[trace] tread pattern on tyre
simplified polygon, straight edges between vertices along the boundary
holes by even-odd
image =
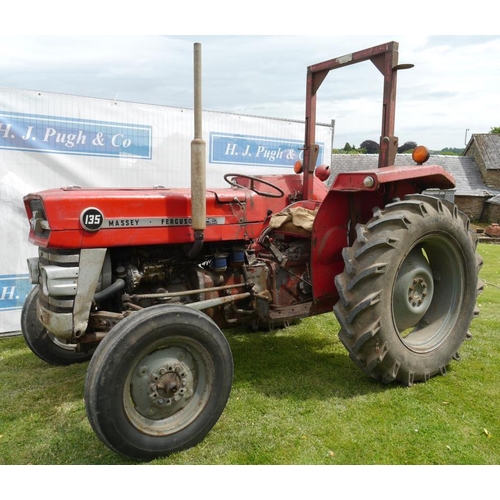
[[[90,362],[85,383],[85,401],[87,416],[92,428],[96,434],[108,448],[133,460],[146,461],[194,446],[203,439],[216,423],[226,405],[231,389],[233,377],[233,361],[230,347],[225,337],[213,320],[201,312],[181,305],[160,305],[144,309],[124,319],[113,328],[102,341]],[[214,381],[211,394],[200,414],[194,421],[170,433],[154,435],[141,432],[127,417],[123,405],[123,396],[126,385],[127,374],[137,360],[162,339],[167,339],[172,335],[176,338],[192,338],[211,354],[214,372]]]
[[[418,381],[426,381],[436,374],[445,374],[447,365],[451,359],[458,359],[458,347],[470,334],[468,327],[470,320],[478,314],[476,299],[483,287],[483,283],[477,277],[483,261],[476,252],[477,238],[469,227],[469,220],[453,203],[433,197],[422,195],[409,195],[403,201],[397,200],[382,209],[374,208],[372,219],[365,224],[358,224],[356,228],[357,237],[352,247],[343,248],[344,271],[334,279],[339,295],[339,300],[333,309],[340,326],[339,338],[347,349],[352,360],[366,373],[385,384],[396,381],[409,386]],[[398,336],[397,332],[389,333],[384,317],[389,309],[383,298],[385,291],[389,285],[387,274],[391,268],[394,273],[394,263],[408,245],[407,241],[413,237],[418,226],[441,227],[444,233],[451,227],[452,238],[456,238],[467,260],[465,278],[467,287],[463,303],[465,310],[462,316],[467,322],[464,332],[449,332],[450,337],[457,335],[457,339],[446,341],[448,352],[436,355],[435,363],[429,362],[430,354],[425,361],[420,368],[416,355],[409,352],[390,339]],[[469,290],[472,283],[476,288],[474,293]]]

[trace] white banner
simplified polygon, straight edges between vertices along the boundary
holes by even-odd
[[[28,193],[51,188],[75,185],[83,187],[148,187],[159,185],[170,187],[189,187],[191,143],[194,135],[194,110],[40,92],[0,88],[0,223],[2,238],[0,254],[0,333],[20,330],[20,310],[31,285],[28,280],[26,258],[37,255],[37,248],[27,242],[29,227],[22,199]],[[304,122],[203,111],[203,136],[207,146],[207,187],[227,187],[222,175],[231,172],[250,174],[291,173],[296,160],[301,158],[304,139]],[[330,164],[333,127],[328,125],[317,125],[316,141],[320,146],[319,163]]]

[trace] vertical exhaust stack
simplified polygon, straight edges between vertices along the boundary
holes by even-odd
[[[201,70],[201,43],[194,43],[194,138],[191,144],[191,198],[192,228],[194,232],[195,242],[188,255],[192,258],[196,256],[202,248],[204,239],[204,231],[206,228],[206,144],[202,137],[202,99]]]

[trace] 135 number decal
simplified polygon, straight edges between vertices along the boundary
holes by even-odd
[[[80,222],[83,228],[88,231],[96,231],[101,228],[104,221],[104,217],[102,213],[98,208],[90,207],[83,210],[80,216]]]

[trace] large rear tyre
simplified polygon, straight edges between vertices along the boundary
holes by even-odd
[[[483,287],[477,276],[483,260],[476,254],[476,240],[469,228],[469,220],[452,203],[429,196],[412,195],[374,212],[374,217],[365,225],[357,225],[357,239],[352,246],[343,250],[345,266],[344,272],[336,277],[336,286],[341,298],[333,308],[341,327],[339,337],[349,352],[350,356],[361,369],[383,383],[397,381],[405,385],[427,380],[435,374],[444,373],[452,358],[458,359],[458,350],[469,334],[469,326],[476,312],[476,297]]]
[[[87,414],[91,425],[99,438],[112,450],[134,460],[147,461],[191,447],[202,441],[218,420],[225,407],[231,391],[233,376],[233,360],[229,344],[218,326],[205,314],[185,306],[161,305],[142,310],[123,320],[112,329],[98,347],[89,365],[85,386],[85,399]]]
[[[68,365],[88,361],[92,356],[95,348],[84,351],[80,351],[77,344],[66,343],[58,339],[54,336],[42,325],[37,316],[37,307],[38,285],[31,290],[25,301],[21,314],[21,329],[25,342],[34,354],[44,361],[54,365]]]

